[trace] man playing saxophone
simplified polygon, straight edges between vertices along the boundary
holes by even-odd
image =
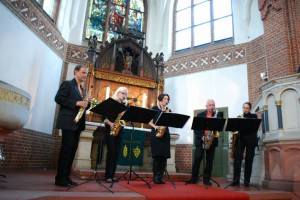
[[[154,119],[149,122],[149,124],[152,128],[151,133],[151,150],[153,161],[153,182],[156,184],[165,184],[164,180],[163,179],[163,174],[164,174],[167,162],[167,159],[171,157],[170,150],[170,134],[168,128],[169,127],[161,127],[154,124],[153,121],[155,122],[158,118],[162,111],[163,112],[171,112],[170,108],[167,107],[168,104],[170,100],[170,98],[168,94],[160,94],[157,99],[158,99],[158,102],[157,106],[153,106],[152,109],[158,111],[157,115],[154,118]]]
[[[62,133],[62,138],[58,161],[57,170],[57,174],[55,178],[55,185],[65,187],[69,187],[72,185],[76,185],[77,183],[71,180],[70,176],[72,164],[73,162],[78,145],[81,131],[85,130],[85,111],[77,123],[73,121],[81,108],[86,109],[88,105],[92,98],[91,97],[85,100],[86,92],[84,88],[82,87],[82,83],[86,81],[87,75],[87,68],[81,65],[77,65],[74,70],[74,79],[67,81],[62,82],[56,95],[55,98],[56,103],[60,105],[60,108],[56,124],[56,128],[61,129]]]
[[[245,160],[244,181],[244,186],[248,187],[250,183],[250,179],[252,171],[252,166],[253,160],[255,153],[255,147],[258,146],[257,132],[246,131],[242,131],[237,133],[236,142],[234,146],[234,174],[232,186],[236,186],[240,185],[241,164],[244,156],[244,150],[245,152]],[[248,118],[256,119],[258,118],[256,114],[254,114],[250,113],[251,108],[252,106],[250,102],[245,102],[243,105],[243,118]]]
[[[121,145],[122,139],[121,135],[123,128],[124,127],[118,127],[116,126],[120,126],[118,118],[122,115],[116,115],[118,116],[114,116],[107,118],[104,119],[105,129],[105,138],[107,150],[106,158],[105,177],[106,181],[110,183],[117,180],[117,179],[114,178],[116,170],[120,151],[121,151]],[[125,104],[127,100],[128,90],[126,87],[119,87],[115,92],[112,97],[112,99]],[[116,134],[115,131],[119,131]]]
[[[192,167],[192,178],[185,183],[196,184],[198,181],[199,170],[200,168],[201,162],[204,156],[205,150],[206,152],[206,162],[204,168],[203,181],[204,185],[213,185],[210,181],[212,170],[215,151],[215,149],[218,145],[218,139],[217,137],[213,137],[211,143],[208,148],[207,143],[209,141],[205,141],[208,139],[207,134],[211,134],[209,130],[202,131],[196,130],[194,132],[195,147],[196,145],[194,156],[194,161]],[[197,114],[197,117],[204,117],[208,118],[213,117],[220,117],[217,112],[214,111],[215,107],[215,101],[212,99],[208,99],[206,105],[206,111]]]

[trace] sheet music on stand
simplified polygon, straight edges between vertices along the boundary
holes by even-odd
[[[253,132],[257,132],[261,122],[261,119],[251,118],[228,118],[227,122],[226,131],[238,131]]]
[[[155,110],[145,108],[134,106],[129,106],[128,108],[121,118],[121,120],[123,120],[133,122],[145,123],[149,123],[157,113],[157,111]]]
[[[127,106],[111,98],[107,98],[109,99],[103,101],[99,104],[90,110],[91,111],[100,115],[101,116],[109,117],[116,116],[120,113],[126,110],[127,108]]]
[[[223,131],[223,130],[225,123],[226,119],[220,118],[214,118],[198,117],[194,117],[191,130],[198,130],[202,131],[206,130],[217,131]]]
[[[190,117],[190,116],[185,115],[181,114],[168,112],[169,113],[163,112],[161,112],[160,116],[158,118],[155,122],[154,124],[160,126],[165,126],[177,128],[182,128],[186,123]]]

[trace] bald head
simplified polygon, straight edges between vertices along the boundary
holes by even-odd
[[[212,113],[214,111],[215,107],[215,101],[212,99],[208,99],[206,104],[206,108],[209,113]]]

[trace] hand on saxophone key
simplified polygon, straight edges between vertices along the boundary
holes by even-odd
[[[76,104],[76,106],[83,107],[81,108],[86,108],[88,106],[88,102],[86,101],[77,101]]]

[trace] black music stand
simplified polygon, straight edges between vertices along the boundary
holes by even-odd
[[[133,138],[134,126],[134,122],[145,123],[149,123],[157,113],[157,111],[155,110],[139,107],[134,106],[130,106],[126,111],[121,118],[121,120],[124,120],[130,122],[132,129],[131,133],[130,134],[130,141],[129,152],[130,167],[128,171],[111,183],[110,187],[113,187],[114,182],[116,182],[122,178],[128,181],[128,185],[130,181],[137,179],[139,179],[143,181],[148,185],[149,189],[151,189],[151,187],[149,183],[135,172],[132,169],[132,146]],[[133,180],[132,178],[132,173],[136,176]],[[126,174],[129,174],[129,178],[126,178]]]
[[[238,131],[238,135],[241,131],[245,131],[250,132],[252,133],[257,132],[261,122],[261,119],[249,118],[228,118],[227,123],[226,131],[232,131],[230,132]],[[237,177],[228,185],[223,189],[225,189],[230,186],[233,186],[233,184],[241,179],[242,181],[246,182],[245,180],[240,177]],[[240,136],[240,135],[239,134],[238,136],[238,156],[240,156]],[[241,171],[241,164],[240,160],[242,159],[239,159],[238,162],[238,166]],[[254,187],[258,190],[259,190],[259,188],[247,182],[250,185]]]
[[[91,111],[100,115],[109,117],[110,116],[115,116],[122,112],[126,110],[127,108],[124,104],[120,103],[117,101],[111,98],[107,98],[109,99],[105,100],[93,108],[92,107]],[[94,171],[92,175],[84,182],[77,185],[72,186],[67,189],[73,188],[92,181],[96,181],[99,185],[100,187],[102,186],[106,189],[112,193],[114,193],[114,192],[104,185],[102,183],[97,171],[98,158],[99,154],[99,150],[97,147],[97,153],[96,166]]]
[[[194,117],[191,130],[192,129],[193,130],[206,131],[204,130],[217,131],[223,131],[224,125],[226,120],[221,118],[214,118],[198,117]],[[203,161],[203,176],[204,174],[204,173],[206,165],[206,152],[207,150],[203,147],[204,152]],[[216,181],[210,178],[210,180],[217,184],[218,187],[220,187],[219,183]],[[205,185],[206,189],[208,188],[207,185]],[[204,145],[204,140],[203,143]],[[187,182],[186,183],[187,185]]]
[[[182,128],[186,123],[190,117],[190,116],[185,115],[176,113],[165,112],[161,112],[158,118],[154,124],[158,126],[172,127],[177,128]],[[169,181],[170,181],[174,188],[176,188],[174,181],[171,179],[167,170],[166,168],[164,171],[164,174]]]

